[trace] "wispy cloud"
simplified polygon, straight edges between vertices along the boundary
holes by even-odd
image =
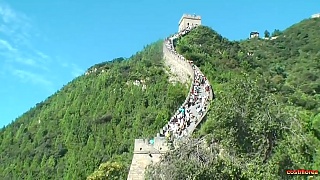
[[[7,50],[11,52],[16,52],[17,50],[15,48],[14,49],[10,43],[4,40],[0,39],[0,48],[3,49]]]
[[[52,82],[47,80],[48,79],[43,78],[41,75],[37,74],[36,74],[28,71],[16,69],[12,71],[13,75],[17,76],[18,77],[22,80],[26,82],[31,82],[35,84],[42,84],[47,86],[51,86],[52,84]]]
[[[19,78],[22,82],[26,83],[30,83],[30,82],[34,84],[35,85],[41,85],[50,92],[53,93],[55,91],[53,83],[40,74],[37,74],[29,71],[17,69],[14,69],[11,73],[15,76]]]
[[[0,62],[0,71],[3,74],[12,74],[20,78],[25,82],[31,82],[40,85],[46,86],[52,84],[45,75],[45,73],[41,73],[35,74],[34,71],[38,71],[40,70],[46,72],[50,71],[50,56],[33,47],[32,40],[37,32],[36,28],[32,26],[32,20],[22,13],[14,10],[7,4],[3,2],[0,2],[0,59],[3,59]],[[2,68],[9,66],[13,68]]]
[[[39,51],[36,51],[37,55],[38,55],[42,58],[46,60],[50,59],[51,58],[47,55]]]
[[[32,27],[32,23],[31,19],[26,16],[25,14],[18,12],[14,10],[7,4],[3,2],[0,2],[0,16],[2,21],[0,27],[0,32],[5,35],[8,36],[12,37],[14,34],[14,38],[11,39],[16,43],[22,43],[26,45],[28,45],[28,39],[32,37],[31,36],[30,31],[35,27]]]
[[[60,75],[53,69],[56,66],[67,69],[70,74],[73,78],[78,76],[84,73],[84,70],[77,65],[66,61],[65,58],[61,59],[56,57],[52,57],[47,53],[35,47],[39,45],[33,42],[44,41],[41,31],[37,29],[33,20],[26,15],[15,10],[5,3],[0,0],[0,76],[12,75],[19,78],[26,83],[32,83],[46,87],[53,86],[52,80],[58,80]]]
[[[5,23],[9,23],[12,22],[12,21],[17,19],[17,15],[16,14],[18,13],[13,12],[13,10],[7,5],[2,3],[0,7],[0,14],[2,18]]]

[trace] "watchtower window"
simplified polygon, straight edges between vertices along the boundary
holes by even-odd
[[[142,148],[139,149],[142,150]]]
[[[189,26],[189,23],[186,24]]]

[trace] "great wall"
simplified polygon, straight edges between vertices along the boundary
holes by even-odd
[[[166,43],[170,42],[174,49],[173,41],[189,32],[194,28],[201,25],[201,16],[190,15],[184,14],[181,19],[179,23],[179,32],[164,41],[163,48],[163,57],[165,64],[181,83],[185,83],[190,82],[190,92],[192,91],[193,85],[195,81],[195,71],[199,72],[203,74],[198,67],[194,65],[192,61],[186,60],[182,55],[175,53],[167,47]],[[154,140],[152,144],[150,144],[148,139],[135,139],[134,148],[134,153],[128,176],[128,180],[143,180],[146,167],[151,164],[159,162],[161,158],[161,156],[171,150],[169,146],[165,137],[161,136],[165,127],[156,135],[153,140]],[[208,102],[205,109],[204,113],[198,118],[198,121],[192,123],[188,128],[188,132],[186,136],[190,136],[199,124],[204,119],[209,108],[211,102],[213,98],[213,93],[211,87],[208,94]],[[182,105],[183,107],[188,103],[191,93],[189,93],[185,101]],[[180,33],[188,28],[190,31],[186,31],[186,33]],[[174,116],[178,114],[179,110],[178,109]]]

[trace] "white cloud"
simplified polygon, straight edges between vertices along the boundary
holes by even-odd
[[[16,13],[12,11],[12,9],[5,4],[2,4],[0,7],[0,14],[4,22],[7,23],[11,22],[11,21],[16,19],[17,18]]]
[[[41,75],[37,74],[36,74],[28,71],[16,69],[12,71],[12,74],[20,78],[22,81],[27,82],[31,82],[35,84],[41,84],[47,86],[52,86],[52,82],[47,80],[48,79],[43,78]]]
[[[34,26],[33,28],[33,21],[24,14],[16,11],[7,4],[3,2],[0,2],[0,67],[10,66],[15,68],[2,68],[3,74],[10,74],[9,71],[17,77],[21,78],[25,82],[31,82],[47,86],[51,82],[45,77],[46,72],[50,71],[50,64],[51,60],[50,56],[43,52],[33,47],[32,41],[40,34]],[[44,73],[34,74],[34,71],[39,72],[40,71],[44,71]],[[18,66],[20,70],[15,70]],[[29,71],[32,67],[33,71]],[[29,69],[27,72],[26,69]]]
[[[67,62],[64,58],[52,57],[45,52],[35,47],[33,42],[40,42],[37,40],[45,41],[45,39],[35,26],[35,23],[29,17],[22,13],[16,11],[0,0],[0,77],[5,78],[10,78],[9,75],[18,78],[25,83],[30,83],[48,88],[50,91],[54,92],[54,85],[52,80],[56,80],[61,75],[53,70],[54,65],[59,65],[67,69],[70,74],[73,78],[78,76],[84,73],[84,70],[80,68],[77,64]]]
[[[33,28],[31,19],[22,13],[15,11],[8,5],[3,2],[0,2],[0,17],[2,21],[0,27],[0,32],[5,35],[10,36],[14,35],[16,37],[12,37],[15,41],[20,40],[20,41],[24,41],[31,37],[30,34],[30,30]]]
[[[38,56],[39,55],[41,58],[46,59],[50,59],[50,57],[42,52],[38,51],[36,52]]]
[[[31,83],[35,85],[43,88],[46,90],[51,93],[54,93],[56,90],[53,83],[49,80],[40,74],[34,73],[29,71],[18,69],[14,69],[10,72],[15,76],[18,77],[23,83],[27,83],[29,84]]]
[[[37,67],[37,62],[35,60],[26,58],[20,58],[20,57],[16,59],[17,62],[27,65]]]
[[[4,40],[0,39],[0,50],[1,48],[4,49],[9,50],[11,52],[16,52],[17,50],[15,48],[14,49],[10,43]]]

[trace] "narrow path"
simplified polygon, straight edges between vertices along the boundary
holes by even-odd
[[[190,27],[174,35],[166,40],[164,48],[168,50],[163,52],[173,55],[175,60],[179,63],[180,69],[184,68],[187,71],[192,75],[192,82],[189,93],[185,101],[176,113],[170,120],[163,128],[160,132],[160,136],[166,136],[170,141],[175,141],[183,137],[190,136],[195,129],[198,124],[203,118],[207,111],[209,102],[212,100],[212,92],[210,84],[208,80],[196,65],[194,65],[192,61],[188,60],[181,55],[177,53],[173,44],[175,40],[185,35],[191,31],[194,27]]]
[[[147,139],[135,139],[134,153],[128,176],[128,180],[143,180],[145,169],[148,165],[159,162],[162,154],[164,154],[170,150],[166,140],[170,140],[176,142],[182,138],[190,136],[198,125],[204,118],[209,108],[210,102],[213,98],[213,92],[210,83],[198,67],[193,64],[193,62],[186,59],[181,55],[177,53],[173,44],[174,40],[189,33],[194,27],[190,27],[166,39],[163,46],[163,53],[166,64],[176,71],[177,76],[185,75],[191,77],[180,77],[181,82],[185,83],[187,79],[191,79],[191,85],[188,96],[185,101],[165,126],[160,131],[155,138],[150,141]]]
[[[192,133],[194,129],[195,129],[197,124],[199,120],[201,120],[203,113],[202,115],[197,112],[197,105],[195,104],[194,106],[193,104],[190,108],[191,113],[196,115],[195,119],[192,122],[191,120],[191,124],[187,127],[187,131],[191,133]],[[207,92],[206,92],[204,87],[202,86],[204,88],[200,88],[199,91],[199,95],[203,97],[209,97],[210,94]],[[203,108],[206,106],[201,105],[201,108]],[[192,135],[190,134],[189,134],[187,135]]]

